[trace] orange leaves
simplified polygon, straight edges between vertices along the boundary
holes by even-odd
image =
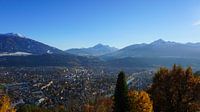
[[[153,110],[153,106],[149,96],[145,91],[139,91],[141,92],[135,91],[130,91],[128,95],[129,99],[130,107],[130,112],[152,112]]]
[[[192,71],[191,67],[190,67],[185,70],[180,66],[178,66],[174,65],[171,71],[165,68],[161,68],[155,75],[152,86],[149,93],[150,93],[154,103],[154,111],[158,112],[163,111],[173,111],[178,112],[176,111],[181,111],[186,112],[184,111],[190,112],[190,110],[200,111],[199,109],[200,99],[200,82],[199,78],[194,76]]]
[[[99,99],[94,105],[84,105],[84,112],[112,112],[112,103],[113,105],[112,99],[108,98],[101,98],[103,99]]]
[[[7,96],[2,96],[2,98],[0,100],[0,112],[16,112],[16,110],[15,109],[11,107],[10,98]]]
[[[103,98],[105,99],[100,99],[102,100],[98,101],[98,105],[96,107],[96,112],[111,112],[112,110],[112,103],[113,105],[112,99],[108,98]]]

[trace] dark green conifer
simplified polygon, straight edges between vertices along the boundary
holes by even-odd
[[[114,97],[114,106],[113,111],[116,112],[129,112],[129,108],[128,95],[128,88],[124,72],[120,72],[118,76],[118,77],[115,90]]]

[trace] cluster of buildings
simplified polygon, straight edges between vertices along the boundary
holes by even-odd
[[[116,78],[103,71],[94,70],[87,68],[88,69],[82,68],[72,68],[56,67],[30,68],[26,67],[24,68],[0,68],[1,72],[0,73],[0,77],[2,77],[0,80],[1,85],[5,88],[3,90],[2,88],[3,94],[8,94],[11,98],[13,106],[25,104],[33,104],[42,106],[50,108],[59,105],[64,105],[69,108],[73,108],[74,105],[76,109],[81,108],[81,105],[86,104],[95,100],[96,98],[112,93],[114,90]]]
[[[87,104],[94,102],[99,98],[112,95],[114,91],[117,75],[112,75],[115,73],[92,69],[79,67],[79,68],[52,67],[22,67],[20,68],[0,68],[0,95],[6,94],[9,95],[12,101],[12,105],[14,106],[26,104],[33,104],[49,108],[53,108],[57,106],[62,105],[67,108],[77,109],[81,111],[82,105]],[[133,73],[128,76],[128,82],[130,89],[143,89],[147,87],[151,83],[153,75],[153,72],[149,71],[145,71],[141,72]]]

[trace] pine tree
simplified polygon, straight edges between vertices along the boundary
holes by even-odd
[[[125,75],[124,72],[120,72],[118,76],[118,77],[115,90],[114,97],[114,112],[129,112],[129,108],[128,95],[128,87],[126,81]]]

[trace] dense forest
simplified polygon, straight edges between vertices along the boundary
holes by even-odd
[[[92,103],[83,105],[83,110],[79,111],[88,112],[196,112],[200,111],[200,80],[199,73],[193,73],[191,66],[185,69],[180,66],[173,65],[172,69],[161,68],[156,72],[154,76],[152,85],[148,89],[140,91],[133,90],[129,90],[127,85],[125,73],[123,72],[119,72],[117,80],[114,94],[110,97],[99,98],[97,101]],[[33,105],[22,105],[14,108],[11,104],[10,98],[7,96],[2,96],[0,102],[0,112],[73,112],[73,106],[70,110],[61,105],[52,109],[48,109]]]

